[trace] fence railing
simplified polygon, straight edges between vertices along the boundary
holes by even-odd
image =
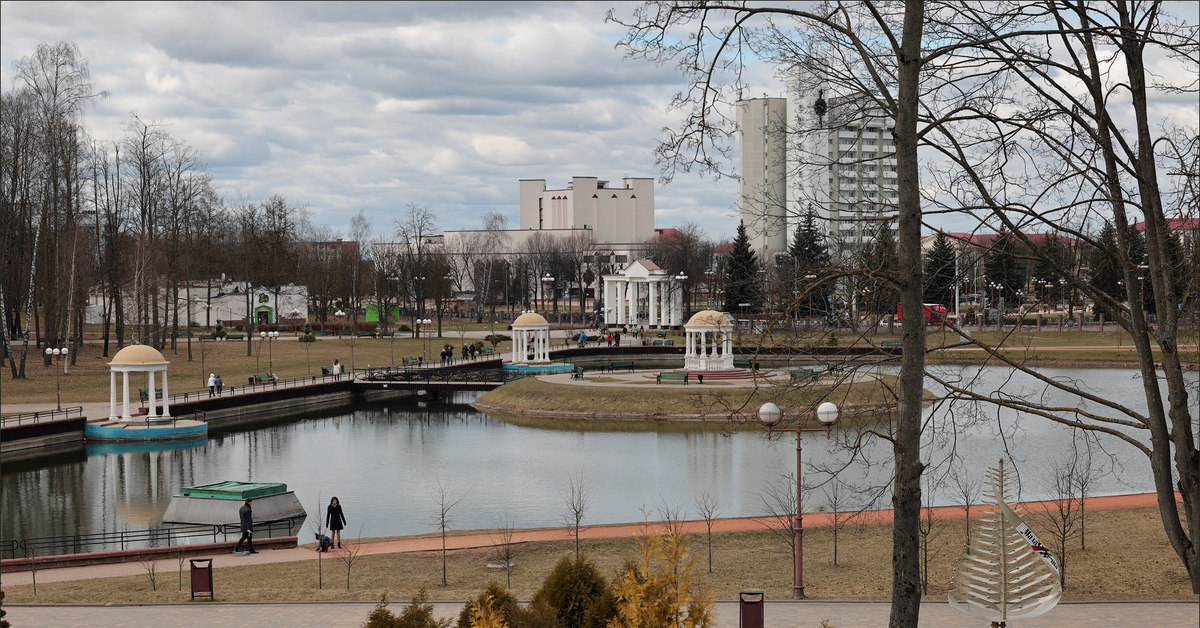
[[[523,378],[535,374],[530,372],[510,371],[499,368],[471,369],[455,368],[430,368],[374,367],[364,373],[363,380],[374,382],[465,383],[490,383],[505,382]]]
[[[0,555],[4,558],[17,558],[156,547],[236,540],[240,538],[239,524],[210,525],[196,524],[179,524],[145,529],[70,535],[7,539],[0,541]],[[265,522],[254,522],[256,537],[292,536],[299,530],[303,517]]]
[[[354,376],[349,373],[334,375],[318,375],[248,384],[242,384],[225,386],[219,396],[242,394],[291,387],[348,379]],[[208,388],[197,391],[170,394],[170,402],[173,403],[204,400],[209,398]]]
[[[0,426],[7,427],[11,425],[17,425],[69,418],[73,415],[82,416],[83,406],[73,406],[67,408],[26,413],[17,413],[0,416]]]

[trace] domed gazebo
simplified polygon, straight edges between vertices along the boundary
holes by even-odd
[[[725,313],[712,310],[705,310],[694,314],[684,326],[686,341],[684,368],[690,371],[724,370],[733,369],[732,331],[734,327],[732,317]]]
[[[540,363],[549,363],[549,323],[545,318],[533,311],[522,313],[512,324],[513,336],[513,364]]]
[[[150,346],[135,344],[124,348],[115,355],[110,363],[110,420],[131,421],[133,417],[130,412],[129,375],[134,372],[146,372],[148,377],[148,395],[149,405],[147,419],[170,418],[169,405],[169,393],[167,373],[168,362],[160,352]],[[162,415],[158,414],[155,372],[161,372],[163,404]],[[118,372],[122,373],[123,405],[121,414],[117,416],[117,391],[116,376]]]

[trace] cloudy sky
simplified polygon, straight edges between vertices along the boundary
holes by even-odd
[[[623,176],[658,177],[652,151],[661,128],[671,122],[665,104],[683,82],[675,70],[624,59],[614,45],[622,29],[603,22],[608,5],[549,3],[134,3],[130,4],[5,2],[0,26],[3,88],[11,89],[14,63],[42,42],[74,41],[88,61],[94,86],[110,94],[87,113],[89,127],[100,140],[118,138],[131,114],[165,124],[172,135],[191,144],[204,156],[222,194],[258,200],[277,193],[311,209],[314,222],[344,230],[359,208],[382,230],[390,230],[393,212],[411,202],[430,207],[444,229],[476,226],[485,211],[500,210],[517,226],[518,178],[545,178],[550,187],[563,187],[575,174],[617,181]],[[682,176],[656,190],[657,227],[695,220],[713,237],[730,237],[735,226],[736,181]]]

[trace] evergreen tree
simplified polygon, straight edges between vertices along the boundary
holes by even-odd
[[[954,284],[956,280],[956,249],[944,232],[938,232],[931,250],[926,259],[924,269],[924,303],[938,303],[953,308],[954,290]]]
[[[894,313],[900,301],[898,286],[885,278],[896,271],[898,265],[895,239],[889,221],[881,223],[873,242],[866,246],[864,257],[864,268],[869,276],[859,283],[863,288],[860,298],[861,307],[867,312],[878,314]]]
[[[806,316],[820,315],[827,312],[834,284],[828,277],[831,261],[824,234],[818,229],[813,212],[809,212],[797,230],[789,249],[789,254],[793,260],[795,275],[793,279],[798,302],[794,304],[795,310]],[[802,291],[804,296],[799,296]]]
[[[989,293],[1002,300],[1006,305],[1011,306],[1017,303],[1017,292],[1022,289],[1025,283],[1025,276],[1024,265],[1017,252],[1019,244],[1009,233],[1002,232],[998,235],[985,259],[985,276],[989,286]],[[993,307],[1000,305],[996,303]]]
[[[1037,298],[1046,303],[1052,305],[1064,299],[1068,292],[1064,283],[1061,279],[1060,268],[1069,271],[1072,267],[1069,251],[1056,234],[1051,234],[1041,248],[1033,273],[1033,277],[1037,294]]]
[[[1118,248],[1115,230],[1112,224],[1106,220],[1095,240],[1097,245],[1088,247],[1086,257],[1091,270],[1089,280],[1093,286],[1118,301],[1124,301],[1124,292],[1120,284],[1122,278],[1117,259]]]
[[[751,248],[744,224],[739,222],[737,233],[726,267],[725,294],[724,310],[735,314],[742,311],[741,303],[749,303],[749,311],[757,310],[760,303],[760,295],[757,283],[758,264],[755,253]]]

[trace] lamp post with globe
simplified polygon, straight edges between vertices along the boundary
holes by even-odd
[[[61,383],[60,374],[63,369],[64,361],[69,354],[69,348],[65,346],[61,348],[53,348],[47,347],[44,354],[53,361],[57,361],[57,365],[55,366],[56,384],[57,410],[61,410]]]
[[[828,437],[830,429],[839,417],[839,409],[834,403],[824,402],[819,405],[814,412],[814,416],[823,427],[819,428],[802,428],[799,418],[795,425],[796,439],[796,505],[795,518],[793,523],[794,539],[794,597],[798,599],[804,598],[803,570],[803,528],[801,506],[801,432],[824,431]],[[783,419],[783,412],[775,403],[767,402],[760,407],[757,414],[758,420],[768,427],[769,436]],[[780,431],[791,431],[791,428]]]
[[[273,341],[277,340],[279,336],[279,331],[273,331],[267,332],[261,330],[259,334],[261,341],[265,341],[268,343],[269,353],[269,364],[268,373],[273,374]]]

